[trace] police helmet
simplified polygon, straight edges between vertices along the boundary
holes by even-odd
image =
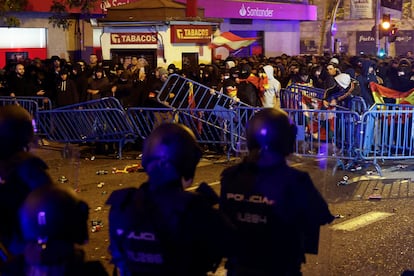
[[[170,178],[180,179],[182,177],[187,180],[192,179],[194,176],[196,167],[201,157],[202,153],[200,148],[198,145],[193,132],[187,127],[181,124],[175,123],[163,123],[155,129],[145,141],[143,149],[142,162],[143,167],[150,177],[159,177],[161,176],[156,174],[163,174]]]
[[[280,109],[269,108],[265,108],[256,113],[252,119],[248,122],[247,129],[247,144],[250,151],[264,150],[281,154],[281,155],[286,156],[293,152],[296,135],[296,127],[290,120],[286,112]]]
[[[8,105],[0,107],[0,146],[1,156],[7,156],[23,149],[29,145],[32,140],[34,136],[34,131],[32,123],[32,117],[28,111],[22,107],[17,105]]]
[[[66,242],[76,244],[84,244],[88,238],[88,233],[87,224],[89,209],[88,204],[79,199],[74,190],[62,185],[44,185],[32,191],[27,197],[20,210],[20,223],[23,235],[25,241],[30,242],[35,242],[40,245],[55,241],[62,242]]]

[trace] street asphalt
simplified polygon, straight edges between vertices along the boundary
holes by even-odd
[[[303,267],[303,275],[340,275],[399,275],[405,270],[414,269],[414,162],[410,160],[381,161],[377,167],[371,162],[360,162],[354,171],[336,168],[337,160],[326,160],[322,158],[306,158],[292,155],[289,159],[290,165],[309,173],[315,184],[328,203],[331,211],[337,218],[334,223],[321,227],[319,255],[307,255],[307,262]],[[135,150],[126,150],[122,160],[110,155],[95,155],[85,146],[73,145],[65,148],[62,144],[51,143],[47,145],[33,147],[33,151],[48,163],[50,173],[55,180],[71,186],[78,191],[80,196],[86,200],[90,207],[90,241],[85,247],[88,258],[102,261],[110,273],[113,269],[108,251],[107,218],[109,209],[105,202],[109,194],[114,190],[125,187],[136,186],[146,180],[146,175],[140,168],[140,152]],[[203,181],[208,182],[218,193],[221,170],[240,161],[240,156],[225,156],[206,151],[197,169],[194,188]],[[98,222],[103,226],[95,232],[92,225]],[[225,270],[221,268],[215,275],[225,275]],[[380,168],[380,173],[376,168]]]

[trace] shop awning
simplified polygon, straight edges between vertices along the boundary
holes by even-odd
[[[246,47],[255,42],[258,39],[255,37],[250,37],[246,38],[240,37],[230,32],[223,32],[218,35],[214,36],[212,41],[209,46],[212,48],[225,47],[231,51],[237,50],[241,48]]]

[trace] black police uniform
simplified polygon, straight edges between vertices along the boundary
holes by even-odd
[[[228,275],[301,275],[300,268],[305,259],[305,253],[317,253],[319,233],[319,226],[330,222],[334,219],[328,208],[327,204],[314,186],[310,177],[307,173],[288,166],[282,157],[279,163],[269,166],[259,166],[253,161],[246,160],[239,164],[224,170],[222,174],[221,185],[220,208],[231,220],[237,227],[237,243],[234,249],[235,254],[229,258],[227,263]]]
[[[0,242],[13,254],[18,254],[22,252],[23,248],[23,243],[18,218],[18,211],[21,205],[29,193],[36,188],[46,184],[49,185],[54,183],[47,172],[48,167],[45,162],[36,156],[29,152],[20,151],[15,154],[6,160],[0,160]]]
[[[199,194],[183,191],[180,187],[181,183],[176,182],[154,190],[149,183],[142,184],[140,188],[129,188],[116,191],[112,193],[107,202],[111,207],[109,218],[110,246],[109,248],[113,258],[113,262],[119,269],[121,275],[170,275],[191,276],[204,275],[217,267],[225,253],[225,245],[228,240],[231,229],[223,217],[213,208],[207,198]],[[154,225],[152,229],[144,228],[142,220],[140,226],[140,220],[148,219]],[[149,214],[149,218],[143,218],[144,214]],[[133,211],[128,207],[132,205]]]

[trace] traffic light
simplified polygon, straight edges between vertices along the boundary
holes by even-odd
[[[390,14],[383,14],[382,19],[381,25],[381,29],[385,31],[389,30],[391,26],[391,19]]]
[[[393,25],[390,30],[389,33],[389,42],[395,42],[395,41],[397,37],[398,28],[395,27],[395,25]]]

